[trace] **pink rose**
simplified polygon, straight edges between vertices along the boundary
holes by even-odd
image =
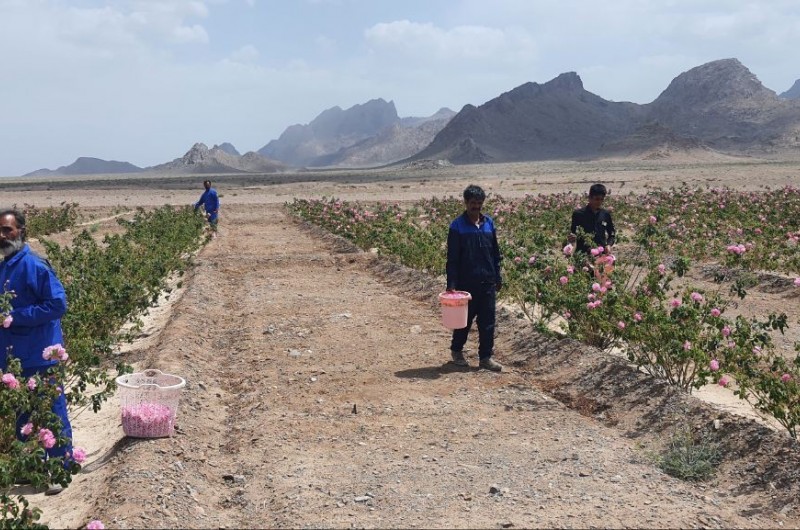
[[[634,320],[638,322],[641,322],[643,318],[641,313],[640,312],[636,312],[633,316]]]
[[[103,530],[106,528],[105,527],[101,521],[95,519],[86,524],[86,529],[89,530]]]
[[[710,362],[710,370],[713,371],[718,371],[719,369],[719,363],[717,359],[712,359]]]
[[[785,383],[791,380],[791,375],[787,373],[785,373],[781,376],[781,380],[784,384]]]
[[[43,428],[39,430],[38,437],[39,440],[46,449],[49,449],[55,446],[56,440],[52,432],[48,429]]]
[[[713,317],[718,317],[721,315],[721,311],[717,308],[712,308],[711,312],[710,312]]]
[[[24,425],[20,430],[21,435],[26,436],[30,435],[33,429],[33,424],[29,422]]]
[[[729,326],[724,326],[721,331],[721,332],[724,337],[728,337],[731,333],[731,330]]]
[[[666,270],[666,266],[663,264],[659,264],[657,267],[658,272],[660,275],[664,275]]]
[[[33,391],[37,386],[36,380],[33,378],[29,378],[26,385],[29,390]]]
[[[61,344],[57,344],[50,346],[46,347],[43,351],[42,356],[45,360],[55,360],[66,361],[69,357],[66,351]]]
[[[672,299],[670,303],[670,304],[672,308],[676,308],[680,306],[682,304],[681,300],[677,299]]]
[[[691,349],[692,347],[692,345],[690,341],[686,340],[683,345],[683,349],[687,351]]]
[[[690,296],[692,300],[696,302],[700,302],[703,301],[703,297],[700,293],[696,292],[692,292]]]
[[[9,328],[11,325],[13,321],[13,317],[10,315],[9,315],[5,317],[3,321],[3,328]]]
[[[516,256],[514,259],[514,263],[517,264],[518,264],[522,262],[522,258],[520,256]]]
[[[626,325],[624,321],[618,321],[617,326],[620,330],[624,330],[626,326]]]
[[[568,283],[569,279],[567,276],[561,276],[559,279],[559,280],[562,285],[566,285]]]
[[[563,317],[566,319],[570,319],[571,317],[571,313],[570,311],[566,311],[563,313]]]
[[[795,286],[800,287],[800,277],[799,277],[795,279],[793,283],[794,283]]]
[[[719,380],[718,384],[723,387],[727,387],[730,383],[730,381],[725,377],[724,377]]]
[[[531,265],[535,264],[537,257],[535,256],[531,256],[528,261],[528,264]]]
[[[600,291],[601,287],[599,283],[596,282],[592,284],[591,289],[596,292],[599,291]]]
[[[572,244],[567,244],[563,249],[563,253],[567,256],[571,256],[574,252],[574,248]]]
[[[602,251],[598,248],[594,248],[590,250],[590,254],[595,257],[599,255]]]
[[[2,375],[2,383],[6,385],[9,389],[18,389],[20,385],[19,386],[19,382],[14,375],[15,374],[7,373]]]
[[[657,221],[657,217],[651,215],[649,218],[649,223],[651,224],[655,224]]]
[[[74,447],[73,454],[73,459],[78,463],[83,463],[86,459],[86,453],[84,449],[79,447]]]

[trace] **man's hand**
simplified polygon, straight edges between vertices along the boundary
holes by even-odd
[[[567,237],[568,242],[571,243],[575,243],[577,239],[576,234],[572,233],[570,233]]]

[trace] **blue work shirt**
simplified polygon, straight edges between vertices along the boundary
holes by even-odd
[[[49,263],[43,258],[32,252],[27,243],[18,252],[0,262],[0,287],[14,292],[15,296],[11,301],[13,322],[9,328],[0,328],[0,367],[4,372],[7,367],[7,347],[12,347],[10,353],[21,361],[23,369],[37,368],[56,364],[56,361],[47,361],[41,356],[46,347],[56,344],[64,344],[60,319],[65,314],[67,307],[66,295],[63,287]]]
[[[218,216],[219,202],[217,191],[213,187],[204,191],[199,200],[195,203],[194,207],[197,208],[201,205],[203,205],[206,213],[210,214],[209,221],[215,220]]]
[[[484,284],[494,284],[498,286],[501,282],[500,267],[501,257],[494,224],[492,219],[488,216],[481,214],[477,225],[470,220],[466,212],[450,223],[447,244],[447,288],[464,290]]]

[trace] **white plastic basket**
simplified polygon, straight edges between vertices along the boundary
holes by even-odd
[[[140,438],[155,438],[172,436],[178,409],[180,394],[186,383],[184,379],[178,376],[166,374],[156,369],[149,369],[142,372],[123,375],[116,378],[121,400],[122,425],[125,436]]]

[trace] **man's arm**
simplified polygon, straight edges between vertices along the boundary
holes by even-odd
[[[576,232],[579,225],[580,227],[579,217],[579,213],[576,209],[572,212],[570,230],[567,238],[569,243],[575,243],[577,239]]]
[[[451,226],[448,233],[447,248],[446,274],[447,276],[447,290],[455,290],[458,283],[458,274],[460,253],[460,237],[457,229]]]
[[[492,234],[493,242],[493,256],[495,267],[496,275],[495,282],[495,286],[498,291],[502,288],[502,278],[500,266],[501,265],[502,257],[499,247],[496,231],[493,226]]]
[[[37,303],[27,306],[14,308],[10,313],[13,319],[12,327],[35,327],[60,318],[66,313],[67,307],[66,296],[62,285],[53,271],[43,265],[28,268],[29,273],[35,276],[34,281],[34,289],[37,299]]]
[[[615,244],[616,233],[611,214],[607,212],[607,224],[606,226],[607,238],[606,240],[609,247]]]
[[[210,201],[212,206],[211,210],[212,211],[208,213],[217,213],[219,208],[219,200],[218,193],[215,191],[211,196],[211,201]]]

